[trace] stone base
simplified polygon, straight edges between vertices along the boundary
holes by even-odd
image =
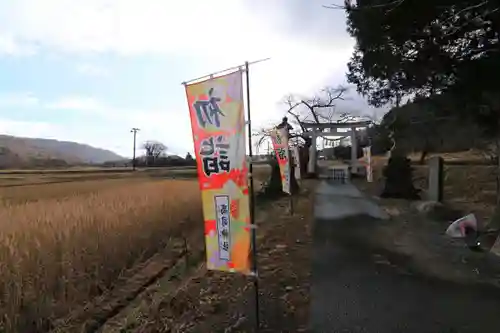
[[[411,207],[417,212],[427,217],[435,220],[444,221],[453,221],[463,216],[465,214],[457,210],[453,209],[446,205],[440,202],[434,201],[418,201],[413,203]]]
[[[412,200],[418,200],[420,199],[420,195],[418,194],[418,190],[417,190],[413,188],[401,190],[402,189],[393,190],[386,187],[382,192],[380,196],[380,197],[385,198],[403,199]]]
[[[495,243],[491,249],[490,252],[496,255],[500,256],[500,238],[497,238],[496,242]]]

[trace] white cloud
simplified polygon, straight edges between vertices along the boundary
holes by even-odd
[[[107,77],[110,75],[110,71],[106,68],[94,64],[86,63],[81,63],[76,66],[76,71],[81,74],[83,75],[95,77]]]
[[[172,119],[172,113],[167,112],[170,110],[160,108],[152,109],[137,107],[130,107],[122,108],[91,97],[74,95],[63,97],[47,103],[42,102],[41,105],[45,108],[53,110],[70,111],[78,114],[79,123],[72,127],[79,131],[83,128],[94,127],[92,124],[97,124],[97,127],[108,129],[108,135],[104,136],[101,145],[109,148],[111,142],[116,146],[123,146],[123,140],[128,141],[128,135],[130,128],[137,127],[141,129],[139,138],[160,140],[173,148],[175,152],[183,153],[192,148],[190,125],[190,121],[187,113],[182,117],[176,117],[175,122]],[[71,138],[75,138],[75,133],[69,132],[64,128],[57,130],[60,137],[67,140]],[[83,131],[81,135],[88,135],[88,132]],[[91,140],[95,140],[97,136],[93,135]],[[111,134],[111,130],[118,134]],[[82,142],[88,142],[84,138]],[[123,154],[128,154],[127,150]],[[90,131],[96,131],[94,128]]]
[[[17,107],[31,107],[36,106],[40,103],[37,97],[31,93],[27,92],[13,92],[11,93],[0,93],[0,108]]]
[[[137,1],[133,0],[107,1],[97,0],[76,1],[70,0],[44,0],[43,3],[37,0],[18,0],[1,5],[0,11],[3,15],[1,27],[8,29],[17,37],[25,40],[59,48],[67,52],[104,52],[109,51],[125,55],[152,53],[171,53],[191,51],[196,52],[201,51],[219,55],[224,54],[227,46],[234,47],[234,51],[239,50],[250,42],[253,46],[262,38],[266,43],[271,39],[258,29],[251,32],[247,30],[258,28],[245,13],[239,2],[182,0],[173,3],[162,0]]]
[[[257,58],[283,49],[291,38],[270,28],[265,22],[267,17],[252,15],[245,1],[215,0],[211,1],[187,0],[172,2],[161,0],[88,0],[84,1],[64,0],[18,0],[0,4],[0,30],[3,28],[12,33],[15,37],[30,43],[38,43],[71,53],[92,52],[112,52],[123,55],[152,54],[187,54],[210,57],[224,57],[226,61]],[[315,8],[322,8],[317,4],[311,4]]]
[[[251,67],[252,116],[255,127],[280,120],[283,109],[277,105],[284,94],[292,93],[311,94],[326,84],[335,85],[343,83],[346,62],[351,54],[354,42],[346,37],[345,27],[338,23],[342,31],[337,31],[336,25],[322,24],[334,20],[341,21],[343,16],[329,18],[334,12],[321,9],[322,0],[295,1],[294,10],[281,10],[282,6],[287,6],[290,0],[282,0],[278,5],[266,7],[268,2],[260,1],[263,7],[260,11],[248,10],[255,2],[251,0],[187,0],[177,1],[155,0],[87,0],[83,1],[65,0],[18,0],[0,2],[0,31],[8,32],[3,48],[0,36],[0,55],[2,49],[16,50],[14,46],[29,48],[36,46],[61,54],[84,56],[78,59],[94,59],[100,54],[109,53],[127,58],[149,55],[174,56],[187,59],[194,66],[208,72],[223,69],[240,63],[268,57],[273,59]],[[149,109],[133,106],[123,109],[88,96],[68,96],[42,105],[47,108],[77,112],[87,116],[103,118],[108,126],[123,127],[124,133],[128,133],[128,126],[142,127],[141,137],[162,139],[168,144],[179,141],[179,146],[191,149],[189,120],[182,91],[180,86],[179,91],[168,95],[169,104]],[[92,62],[78,64],[75,69],[83,75],[102,77],[110,74],[108,70]],[[172,123],[168,110],[184,111],[179,123]],[[300,6],[309,6],[308,15],[304,16]],[[147,81],[139,83],[155,85],[164,83]],[[314,31],[306,30],[311,26],[315,26]],[[185,79],[191,79],[187,73]],[[311,11],[319,9],[318,13]]]
[[[87,96],[72,95],[61,97],[51,102],[43,103],[43,107],[54,110],[69,111],[77,112],[83,115],[89,115],[93,117],[97,116],[100,119],[104,119],[121,123],[126,122],[143,124],[147,126],[155,125],[160,119],[168,116],[166,111],[151,109],[145,109],[138,107],[129,107],[123,108],[109,104],[93,97]]]
[[[35,54],[36,50],[35,45],[31,44],[26,44],[22,43],[15,38],[12,34],[2,34],[0,31],[0,55],[19,56],[26,56]]]
[[[172,55],[193,59],[209,70],[217,70],[249,60],[272,57],[270,63],[255,66],[268,69],[266,73],[254,75],[255,86],[261,87],[264,95],[275,96],[270,104],[275,104],[284,92],[316,89],[334,70],[344,76],[338,68],[344,68],[352,49],[353,42],[347,39],[345,30],[331,31],[331,35],[339,34],[344,37],[325,42],[325,36],[329,35],[318,22],[329,22],[331,11],[323,10],[319,1],[306,5],[300,2],[300,6],[307,6],[312,10],[319,10],[311,21],[303,21],[302,17],[288,17],[289,25],[293,26],[292,33],[288,33],[268,22],[285,20],[286,11],[279,11],[277,7],[269,5],[269,12],[250,10],[254,3],[247,0],[215,0],[211,1],[187,0],[173,2],[162,0],[88,0],[84,1],[64,0],[17,0],[0,4],[0,31],[4,29],[20,40],[71,54],[91,54],[107,52],[124,56],[133,56],[149,54]],[[106,71],[87,64],[79,66],[79,72],[101,76]],[[312,32],[311,38],[297,38],[296,29],[305,30],[313,24],[319,28]],[[266,109],[275,108],[268,103]],[[319,30],[322,36],[316,38]],[[282,1],[282,6],[288,5]]]
[[[67,97],[62,97],[52,102],[46,103],[44,106],[49,109],[62,110],[73,111],[77,111],[98,112],[106,109],[106,106],[97,100],[91,97],[79,96],[65,96]]]
[[[2,134],[15,136],[26,137],[32,137],[34,138],[41,137],[52,138],[51,134],[54,130],[54,125],[46,122],[17,121],[9,119],[0,118],[0,133]]]

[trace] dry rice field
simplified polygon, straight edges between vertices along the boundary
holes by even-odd
[[[126,173],[90,175],[76,173],[71,178],[63,179],[59,176],[40,174],[20,175],[0,174],[0,333],[15,332],[50,332],[60,320],[86,309],[96,300],[118,288],[124,283],[154,255],[168,251],[193,234],[203,235],[201,199],[195,170],[160,170]],[[260,182],[270,173],[266,165],[255,169],[256,189],[260,189]]]
[[[200,195],[196,180],[147,179],[121,179],[78,181],[69,183],[0,187],[0,332],[40,332],[49,329],[53,320],[62,317],[113,287],[114,283],[129,269],[167,246],[170,239],[181,232],[181,221],[196,221],[202,233]]]

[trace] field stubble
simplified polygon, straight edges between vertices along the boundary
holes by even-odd
[[[167,246],[172,237],[180,236],[181,228],[192,228],[180,222],[188,220],[203,231],[199,189],[196,180],[171,180],[115,182],[110,180],[91,183],[76,182],[72,184],[46,185],[27,187],[8,197],[5,192],[0,203],[0,290],[0,332],[23,332],[44,331],[51,328],[52,321],[65,315],[112,287],[125,271]],[[54,186],[64,186],[57,190]]]

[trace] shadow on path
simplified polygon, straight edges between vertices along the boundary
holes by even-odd
[[[387,216],[373,203],[364,198],[354,186],[349,184],[337,185],[323,181],[317,189],[314,206],[315,213],[311,296],[311,332],[327,333],[332,332],[416,332],[421,333],[434,332],[438,333],[465,332],[498,332],[500,328],[500,294],[496,289],[463,285],[436,279],[411,271],[411,258],[373,246],[368,240],[373,229],[382,224]]]

